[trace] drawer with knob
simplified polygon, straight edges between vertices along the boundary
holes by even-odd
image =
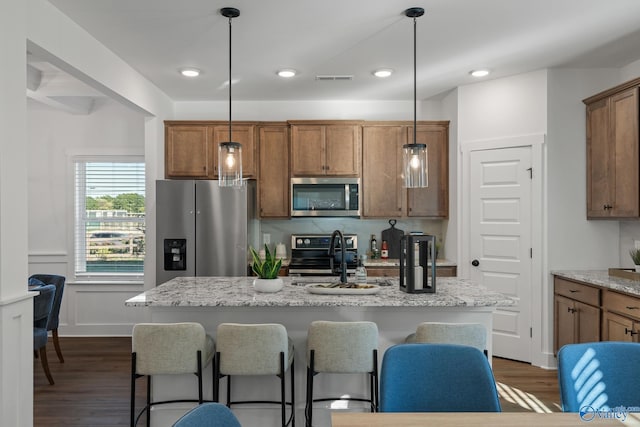
[[[631,296],[608,290],[605,290],[603,296],[603,307],[605,307],[607,311],[616,313],[633,318],[640,319],[640,298],[636,298]]]
[[[561,278],[555,277],[554,284],[555,288],[554,290],[555,294],[564,296],[571,299],[595,306],[600,306],[600,289]]]

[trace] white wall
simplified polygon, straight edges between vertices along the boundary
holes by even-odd
[[[459,151],[458,128],[458,89],[454,89],[444,97],[441,103],[442,115],[450,120],[449,133],[449,219],[445,221],[443,225],[444,235],[444,245],[447,259],[458,262],[459,260],[459,250],[458,246],[460,231],[459,211],[460,201],[459,180]]]
[[[547,99],[546,94],[546,72],[545,70],[459,87],[458,138],[460,145],[475,141],[532,134],[545,134],[547,125],[546,120]]]
[[[26,11],[25,3],[19,0],[0,1],[0,54],[3,64],[0,68],[0,128],[2,132],[0,139],[0,426],[30,426],[33,422],[33,367],[31,360],[33,353],[32,326],[33,322],[33,303],[26,289],[27,259],[27,182],[26,168],[27,164],[25,102],[24,92],[26,85],[26,56],[24,47]]]

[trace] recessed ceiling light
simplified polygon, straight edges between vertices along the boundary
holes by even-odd
[[[180,72],[181,74],[186,77],[196,77],[200,75],[200,70],[193,68],[184,68],[180,70]]]
[[[373,75],[380,78],[385,78],[390,76],[393,72],[393,70],[392,69],[384,68],[382,69],[374,70]]]
[[[469,73],[474,77],[484,77],[488,75],[490,73],[489,70],[485,69],[481,69],[477,70],[474,70]]]
[[[282,69],[277,72],[278,76],[285,78],[289,78],[293,77],[297,74],[296,70],[290,69]]]

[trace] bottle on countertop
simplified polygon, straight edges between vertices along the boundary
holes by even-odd
[[[381,246],[381,259],[388,259],[388,244],[386,240],[383,240]]]
[[[374,259],[376,259],[379,251],[376,238],[374,234],[371,235],[370,244],[371,258]]]
[[[367,274],[366,269],[364,265],[364,263],[366,260],[366,255],[361,255],[358,261],[358,265],[355,272],[355,279],[356,283],[360,284],[368,282],[367,281]]]

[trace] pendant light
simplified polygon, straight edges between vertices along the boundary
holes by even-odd
[[[413,142],[408,144],[403,145],[403,170],[404,178],[403,186],[407,188],[421,188],[428,187],[428,165],[427,148],[426,144],[418,144],[416,140],[417,130],[417,107],[416,94],[417,90],[416,75],[416,19],[424,14],[424,8],[414,7],[406,10],[405,15],[413,19],[414,45],[413,58],[414,56],[414,100],[414,113],[413,136]]]
[[[220,10],[221,15],[228,18],[229,22],[229,78],[228,82],[229,94],[229,121],[228,125],[229,129],[228,137],[228,141],[219,143],[218,156],[218,172],[219,178],[218,182],[220,187],[241,187],[244,183],[242,179],[242,145],[237,142],[232,142],[232,116],[231,103],[232,97],[231,93],[232,89],[231,71],[232,47],[231,39],[232,33],[232,19],[237,17],[241,14],[237,8],[225,7]]]

